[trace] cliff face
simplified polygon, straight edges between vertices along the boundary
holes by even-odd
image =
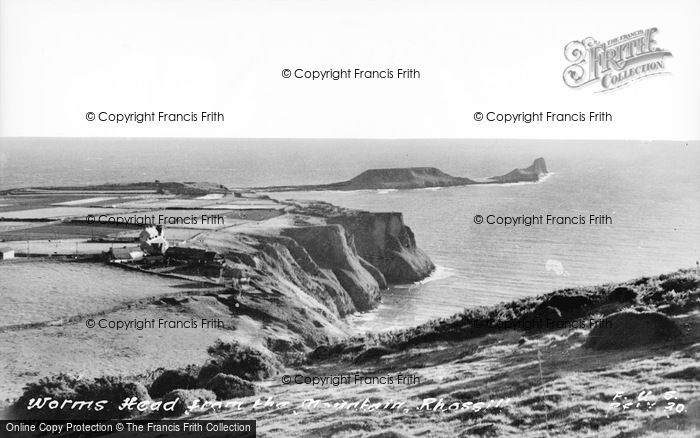
[[[322,269],[309,254],[304,247],[292,238],[279,237],[277,238],[259,238],[264,243],[260,248],[263,255],[259,268],[265,273],[259,281],[257,286],[269,285],[269,288],[261,287],[267,291],[280,290],[288,286],[294,286],[298,288],[300,293],[304,293],[313,297],[335,315],[344,316],[358,310],[348,292],[343,286],[336,275],[330,270]]]
[[[361,261],[354,247],[348,245],[344,229],[338,225],[326,225],[283,229],[282,235],[289,237],[303,247],[316,264],[330,276],[335,277],[339,283],[349,296],[355,308],[362,311],[371,309],[379,300],[380,283],[366,268]]]
[[[380,271],[388,283],[400,284],[418,281],[428,276],[435,267],[426,254],[417,247],[414,235],[410,228],[403,223],[402,213],[384,213],[352,212],[333,216],[327,218],[328,224],[341,224],[348,234],[352,243],[361,257]]]
[[[298,327],[297,333],[316,341],[321,337],[314,332],[327,332],[338,318],[357,311],[367,311],[376,306],[380,299],[380,292],[390,283],[409,283],[421,280],[431,273],[434,266],[428,257],[417,247],[413,233],[404,223],[401,213],[373,213],[346,209],[324,203],[312,202],[304,205],[297,204],[289,209],[287,215],[276,218],[268,224],[248,228],[244,233],[233,228],[203,233],[189,244],[218,251],[226,261],[227,271],[236,272],[236,277],[249,277],[254,291],[245,295],[254,298],[260,312],[270,314],[288,326]],[[309,318],[305,316],[307,311],[325,316],[314,318],[313,328],[309,327]]]

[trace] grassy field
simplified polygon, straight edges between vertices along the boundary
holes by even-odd
[[[113,225],[74,223],[52,223],[47,225],[36,225],[29,228],[8,230],[0,232],[0,239],[10,241],[43,240],[50,239],[54,240],[65,239],[86,238],[84,239],[106,237],[111,235],[115,235],[131,230],[139,230],[143,227],[124,225],[117,226]],[[0,222],[1,227],[4,222]]]
[[[78,314],[86,314],[108,309],[123,302],[171,293],[184,290],[191,284],[182,281],[130,271],[101,264],[54,262],[43,261],[34,263],[0,263],[0,308],[4,309],[0,317],[0,327],[24,323],[32,323],[56,320]]]
[[[51,207],[32,209],[13,211],[7,211],[0,213],[0,217],[8,219],[63,219],[67,218],[84,219],[88,215],[117,214],[127,214],[129,210],[106,208],[76,207],[62,206],[64,207]]]
[[[55,195],[33,195],[11,196],[0,196],[0,213],[14,211],[26,210],[49,206],[53,204],[65,202],[78,201],[87,197],[83,195],[69,194],[59,194]]]
[[[22,386],[43,376],[64,372],[89,377],[97,377],[103,375],[136,375],[149,372],[159,367],[183,367],[191,363],[203,362],[207,358],[206,347],[219,339],[230,339],[233,333],[228,329],[194,329],[178,328],[119,331],[104,329],[87,329],[83,320],[76,323],[0,333],[0,355],[3,365],[0,375],[0,400],[15,398],[22,394]],[[111,320],[160,319],[188,321],[193,314],[183,314],[179,309],[151,305],[143,308],[118,311],[103,317]],[[250,332],[255,333],[259,326],[251,326]],[[246,321],[236,324],[242,329]]]

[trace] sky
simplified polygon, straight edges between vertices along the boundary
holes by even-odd
[[[512,0],[466,1],[345,1],[83,0],[0,0],[0,137],[160,137],[305,138],[478,138],[700,140],[700,1],[626,1],[534,1]],[[572,90],[563,83],[562,74],[568,63],[563,48],[571,41],[591,37],[603,41],[650,26],[658,28],[656,43],[674,55],[664,59],[667,74],[647,78],[610,93],[597,93],[590,86]],[[326,70],[331,68],[376,70],[414,68],[420,71],[420,79],[314,81],[281,77],[284,69]],[[476,111],[503,113],[533,112],[580,113],[604,111],[612,115],[612,122],[506,124],[473,120]],[[115,123],[86,120],[86,114],[152,112],[177,113],[222,112],[223,122]]]

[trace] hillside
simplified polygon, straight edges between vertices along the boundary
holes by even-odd
[[[364,172],[348,181],[329,185],[335,186],[339,189],[350,190],[373,189],[397,189],[418,188],[452,186],[473,184],[475,182],[467,178],[455,177],[432,167],[414,167],[410,168],[401,168],[371,169]]]
[[[255,418],[259,436],[370,437],[376,438],[477,436],[550,437],[694,437],[700,430],[700,313],[700,273],[694,268],[663,275],[641,278],[622,283],[563,290],[489,307],[466,310],[452,317],[394,333],[370,334],[319,347],[304,360],[281,355],[275,360],[268,352],[234,343],[217,343],[208,349],[211,359],[206,364],[162,372],[133,384],[142,397],[158,399],[170,388],[198,388],[169,393],[206,400],[217,398],[230,406],[212,407],[184,413],[187,418],[215,420]],[[93,391],[124,391],[125,381],[104,380],[86,381],[59,376],[30,387],[32,394],[57,394],[89,398]],[[218,384],[227,380],[238,382],[234,377],[255,381],[252,386],[228,390]],[[521,324],[539,319],[554,322],[552,327],[526,327]],[[584,320],[584,327],[566,327],[567,322]],[[205,383],[207,377],[218,371],[223,373]],[[182,416],[185,408],[170,415]]]
[[[372,334],[317,349],[305,366],[284,371],[291,376],[350,376],[350,383],[331,385],[281,384],[277,378],[258,396],[292,403],[292,407],[262,410],[256,414],[259,432],[265,436],[407,437],[412,436],[449,437],[457,436],[570,437],[694,437],[700,430],[700,313],[700,273],[694,268],[656,277],[635,279],[624,283],[563,290],[489,307],[465,310],[451,318],[392,333]],[[583,320],[586,327],[545,327],[525,329],[519,323],[541,319],[560,323]],[[394,376],[394,384],[357,384],[354,376]],[[234,418],[235,412],[208,413],[204,418]],[[397,382],[398,375],[413,376],[420,380]],[[285,418],[285,432],[279,430],[279,418]],[[599,340],[612,341],[612,346],[600,347]],[[366,398],[373,409],[360,407]],[[590,320],[601,322],[591,329]],[[395,402],[404,403],[398,408],[391,408]],[[640,324],[631,323],[630,317],[637,318]],[[257,397],[244,400],[251,404]]]

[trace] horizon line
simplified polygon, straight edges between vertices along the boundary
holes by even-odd
[[[620,139],[602,138],[590,139],[558,138],[498,138],[454,137],[188,137],[181,137],[167,136],[159,137],[155,136],[137,137],[128,136],[118,137],[85,137],[55,136],[0,136],[0,141],[5,140],[51,140],[55,139],[76,140],[190,140],[306,140],[320,141],[329,140],[364,141],[423,141],[427,140],[432,141],[457,140],[466,141],[556,141],[579,142],[593,141],[620,142],[670,142],[687,143],[700,141],[700,138],[696,139],[687,139],[683,140],[675,139]]]

